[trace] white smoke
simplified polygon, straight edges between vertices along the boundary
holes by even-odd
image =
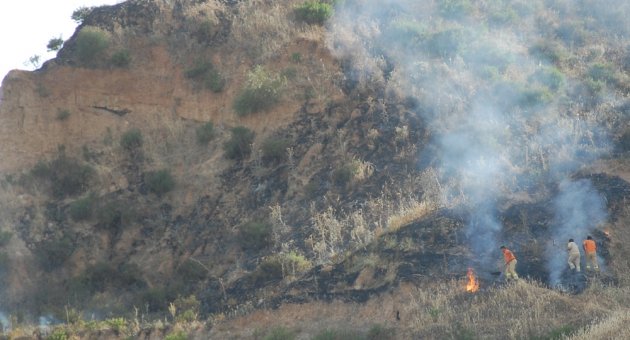
[[[0,331],[1,331],[5,332],[10,330],[11,329],[11,325],[9,320],[5,314],[4,312],[0,312]]]
[[[601,118],[596,114],[583,110],[583,103],[573,102],[566,89],[579,81],[561,72],[544,57],[534,56],[530,51],[540,40],[541,35],[536,25],[536,6],[523,2],[522,13],[513,19],[518,24],[488,27],[488,23],[467,19],[466,8],[459,12],[443,6],[441,1],[386,0],[375,1],[347,0],[338,9],[330,28],[330,48],[341,60],[349,60],[346,74],[356,82],[359,89],[371,89],[387,82],[387,93],[400,93],[417,99],[421,106],[416,110],[431,128],[432,144],[428,149],[435,150],[434,166],[438,167],[441,182],[453,190],[443,195],[449,199],[459,197],[471,216],[466,233],[471,243],[471,248],[486,264],[499,254],[498,247],[502,237],[502,227],[497,215],[499,202],[518,193],[530,193],[542,186],[560,185],[561,192],[555,201],[559,228],[552,232],[560,238],[577,225],[568,219],[568,213],[577,211],[570,205],[559,203],[567,200],[572,203],[599,201],[595,189],[577,190],[589,186],[588,181],[569,182],[571,173],[610,151],[610,139]],[[597,210],[582,217],[581,227],[590,228],[605,219],[605,210],[600,204],[589,207]],[[590,229],[575,229],[575,239]],[[556,260],[551,260],[549,270],[557,271]]]

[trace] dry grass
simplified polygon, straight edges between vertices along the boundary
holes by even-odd
[[[408,200],[401,202],[396,212],[388,218],[386,231],[397,231],[400,227],[405,226],[413,222],[418,221],[430,213],[435,210],[435,205],[425,201],[419,201],[410,197]]]
[[[630,324],[630,310],[620,310],[615,312],[611,315],[598,322],[597,320],[585,328],[579,331],[567,339],[574,340],[583,340],[598,339],[602,340],[625,339],[630,339],[630,327],[627,326]]]
[[[234,18],[231,44],[239,49],[246,51],[250,56],[258,61],[262,61],[274,56],[284,47],[300,36],[307,36],[311,34],[311,31],[320,29],[315,26],[305,25],[299,25],[289,20],[290,14],[294,6],[298,1],[289,0],[269,2],[271,1],[254,0],[256,1],[249,1],[241,2],[238,8],[239,15]]]
[[[451,337],[456,334],[467,334],[484,339],[505,337],[510,339],[540,336],[566,325],[581,324],[580,313],[583,308],[569,297],[543,287],[534,282],[522,281],[504,288],[493,288],[474,295],[465,293],[461,282],[455,281],[427,290],[419,289],[409,296],[411,302],[406,307],[405,314],[410,314],[413,320],[410,325],[411,332],[417,336],[433,338]]]
[[[425,200],[424,196],[431,198],[437,194],[427,192],[423,195],[417,193],[421,191],[418,187],[423,181],[418,177],[409,179],[401,191],[393,193],[384,188],[379,197],[370,199],[361,207],[348,212],[329,206],[325,209],[319,211],[312,205],[310,214],[313,231],[306,241],[318,263],[328,263],[345,251],[357,249],[366,246],[376,237],[386,232],[393,232],[406,225],[422,219],[439,207],[439,203],[429,200]],[[373,170],[371,163],[363,162],[359,166],[362,178],[370,175]],[[362,161],[356,159],[352,162],[360,163]]]
[[[220,321],[212,331],[212,335],[219,337],[230,334],[241,339],[252,339],[252,332],[280,325],[296,331],[299,339],[308,339],[325,329],[338,329],[364,332],[372,326],[378,324],[393,330],[396,339],[543,339],[571,337],[571,339],[618,339],[627,338],[627,322],[630,316],[627,307],[610,305],[607,298],[628,293],[623,288],[604,287],[606,297],[603,302],[598,300],[602,292],[590,291],[580,295],[568,295],[545,288],[537,283],[523,280],[513,285],[491,288],[483,287],[479,293],[471,294],[465,292],[465,283],[463,279],[446,282],[428,282],[419,286],[404,284],[389,292],[375,297],[364,303],[346,303],[338,301],[328,303],[315,301],[297,305],[286,304],[275,310],[257,310],[240,317]],[[400,320],[395,319],[398,311]]]

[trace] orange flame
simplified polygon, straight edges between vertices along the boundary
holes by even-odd
[[[479,283],[475,276],[472,268],[468,268],[467,274],[468,282],[466,286],[466,291],[472,293],[477,292],[479,289]]]

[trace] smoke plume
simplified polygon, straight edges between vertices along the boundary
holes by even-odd
[[[606,219],[605,210],[597,193],[587,180],[573,182],[568,178],[578,169],[610,151],[610,138],[605,117],[594,109],[603,102],[614,103],[617,99],[606,87],[599,93],[587,92],[582,78],[563,72],[558,61],[568,49],[576,48],[579,39],[588,39],[589,32],[583,24],[574,19],[563,20],[560,9],[547,8],[549,1],[492,1],[485,4],[466,1],[348,0],[339,6],[330,27],[330,48],[348,65],[346,72],[358,89],[377,92],[382,85],[385,98],[414,97],[420,104],[416,110],[430,127],[432,142],[426,149],[435,151],[431,165],[437,168],[445,192],[443,205],[450,206],[455,202],[466,209],[470,218],[466,232],[473,252],[486,264],[497,258],[499,242],[511,243],[503,238],[501,223],[497,216],[500,202],[521,193],[533,198],[547,191],[541,188],[560,187],[560,193],[555,200],[556,226],[552,233],[563,240],[569,236],[582,237]],[[611,18],[619,18],[603,1],[587,1],[587,5],[597,9],[591,29],[603,34],[611,30]],[[576,3],[562,8],[568,18],[576,18],[589,11]],[[549,270],[555,274],[560,267],[550,251]],[[540,16],[544,11],[546,20],[556,20],[558,24],[548,26]],[[618,32],[630,32],[625,22]]]

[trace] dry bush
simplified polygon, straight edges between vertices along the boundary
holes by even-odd
[[[431,212],[435,210],[435,206],[428,202],[424,201],[420,201],[410,198],[400,203],[396,212],[387,219],[387,231],[393,231],[397,230],[401,227],[409,224],[415,221],[417,221],[426,216]]]
[[[627,326],[630,324],[630,311],[626,310],[621,310],[613,313],[613,314],[598,322],[597,321],[585,328],[580,330],[567,339],[574,340],[582,340],[599,339],[603,340],[624,339],[630,339],[630,327]]]
[[[380,196],[366,202],[366,218],[374,228],[380,232],[385,231],[394,231],[415,221],[417,221],[439,208],[443,206],[442,190],[436,174],[430,167],[421,174],[408,177],[401,185],[397,186],[397,191],[393,192],[387,187],[383,189]]]
[[[239,49],[245,50],[251,57],[261,61],[276,55],[281,49],[301,35],[308,35],[313,30],[319,30],[315,26],[303,25],[297,25],[289,20],[289,13],[296,2],[290,0],[269,2],[260,0],[246,1],[240,3],[238,9],[239,15],[235,17],[232,27],[232,37],[231,42]]]
[[[191,1],[190,4],[181,7],[184,9],[184,14],[187,19],[192,19],[201,22],[208,20],[215,24],[219,23],[218,13],[225,12],[226,10],[225,5],[219,1],[207,1],[201,2]]]
[[[351,166],[354,170],[353,180],[359,182],[364,180],[370,177],[374,172],[374,165],[371,163],[360,159],[355,157],[354,156],[351,162]]]
[[[337,211],[331,206],[322,211],[317,211],[313,205],[311,209],[311,219],[313,230],[307,242],[311,247],[319,263],[329,262],[342,252],[363,247],[370,243],[374,238],[384,232],[395,231],[404,226],[421,219],[434,211],[440,206],[438,202],[425,200],[422,196],[431,197],[437,194],[428,192],[422,194],[422,190],[419,186],[422,182],[421,177],[413,177],[399,187],[405,188],[393,193],[385,188],[379,197],[370,199],[360,207],[349,212]]]
[[[348,230],[348,223],[347,219],[337,217],[332,207],[329,207],[325,210],[317,213],[312,205],[311,210],[311,219],[314,231],[311,237],[310,241],[313,250],[317,257],[319,263],[323,263],[330,262],[337,254],[341,252],[344,247],[344,232]]]

